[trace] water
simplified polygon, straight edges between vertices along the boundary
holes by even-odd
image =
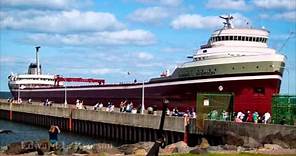
[[[0,91],[0,99],[8,99],[12,97],[11,93],[10,92]]]
[[[10,143],[24,141],[34,141],[44,139],[48,139],[48,129],[30,125],[3,120],[0,119],[0,129],[11,130],[13,131],[13,133],[5,134],[0,134],[0,146],[4,146]],[[92,137],[78,135],[73,133],[65,132],[61,132],[58,137],[60,142],[61,142],[67,145],[73,142],[78,142],[84,144],[106,143],[113,144],[111,145],[117,146],[120,144],[102,139],[100,139]]]

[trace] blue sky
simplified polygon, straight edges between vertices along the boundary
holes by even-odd
[[[40,59],[43,69],[43,73],[58,74],[68,77],[104,78],[108,83],[128,82],[136,78],[140,81],[158,76],[161,72],[167,69],[173,70],[176,65],[189,60],[185,56],[192,55],[199,46],[207,41],[212,31],[223,26],[218,16],[229,14],[234,16],[234,26],[239,27],[246,27],[248,22],[250,26],[261,28],[263,26],[271,32],[269,46],[278,50],[287,57],[287,68],[283,78],[281,94],[296,94],[296,34],[296,0],[202,0],[198,1],[186,0],[65,0],[1,0],[0,21],[0,90],[8,90],[7,83],[7,77],[11,72],[18,73],[25,73],[30,62],[34,62],[35,56],[35,46],[41,45]],[[126,74],[131,71],[131,75]]]

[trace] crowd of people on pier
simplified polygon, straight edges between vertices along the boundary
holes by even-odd
[[[247,111],[247,113],[245,114],[241,112],[236,113],[235,122],[241,123],[239,122],[252,122],[256,124],[257,123],[263,123],[265,124],[270,123],[271,115],[269,112],[264,113],[261,117],[258,112],[254,111],[255,112]]]
[[[271,122],[271,114],[268,112],[262,113],[261,115],[256,111],[250,112],[252,111],[241,112],[237,112],[231,113],[224,110],[220,111],[218,111],[214,109],[207,114],[207,118],[211,120],[233,121],[238,123],[245,122],[262,123],[266,124]],[[93,107],[92,109],[94,110],[98,110],[110,112],[117,111],[121,112],[134,114],[141,113],[146,111],[149,114],[154,114],[158,111],[157,106],[150,106],[145,110],[141,110],[143,109],[141,104],[137,105],[134,105],[133,101],[122,100],[119,105],[119,108],[116,108],[114,104],[110,101],[109,101],[104,105],[102,101],[98,101]],[[167,116],[186,117],[192,118],[196,118],[196,112],[193,108],[189,108],[184,112],[179,111],[178,107],[173,107],[173,109],[167,108],[166,113]],[[76,102],[76,106],[75,104],[76,109],[89,109],[84,105],[83,100],[81,100],[77,99]],[[45,101],[43,101],[43,105],[46,106],[52,106],[53,102],[48,100],[49,99],[45,99]],[[18,101],[13,99],[8,99],[8,102],[12,103],[16,102],[18,103],[22,103],[22,101],[19,97]],[[32,100],[28,98],[28,103],[32,105]]]
[[[220,114],[217,110],[213,110],[208,113],[208,119],[213,120],[229,121],[233,121],[238,123],[245,122],[251,122],[256,124],[258,123],[262,123],[266,124],[271,122],[271,114],[268,112],[264,113],[261,117],[260,114],[256,111],[253,112],[249,111],[245,112],[247,113],[239,112],[230,113],[224,110],[220,111]]]

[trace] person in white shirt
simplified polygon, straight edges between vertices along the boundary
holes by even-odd
[[[269,112],[267,112],[263,115],[264,119],[264,124],[267,124],[271,116]]]
[[[102,110],[103,106],[103,103],[101,102],[98,107],[99,107],[99,110]]]

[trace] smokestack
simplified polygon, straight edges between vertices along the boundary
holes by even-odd
[[[40,67],[39,62],[39,56],[38,55],[39,49],[42,47],[38,46],[34,48],[36,48],[36,59],[37,71],[37,75],[41,74],[40,73],[40,68],[39,65]]]

